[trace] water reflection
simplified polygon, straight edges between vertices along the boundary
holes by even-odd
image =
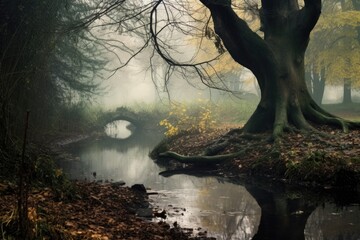
[[[195,228],[200,226],[208,232],[208,236],[213,236],[219,239],[298,239],[301,235],[303,240],[305,228],[305,239],[359,239],[360,233],[359,225],[360,213],[359,205],[350,206],[344,209],[336,209],[330,204],[324,204],[324,209],[299,198],[290,198],[280,191],[275,192],[250,185],[243,186],[231,183],[220,178],[212,177],[198,177],[180,174],[166,178],[157,174],[165,169],[155,164],[152,160],[148,158],[148,154],[161,137],[155,134],[142,135],[137,133],[130,138],[122,140],[106,138],[98,140],[90,140],[75,145],[69,150],[80,157],[78,161],[61,162],[61,165],[71,178],[79,179],[124,181],[129,185],[140,183],[160,194],[151,196],[152,203],[161,209],[165,209],[168,213],[167,222],[172,223],[176,221],[183,227]],[[94,179],[93,172],[97,173]]]
[[[134,131],[134,126],[129,122],[125,120],[118,120],[107,124],[105,127],[105,131],[106,135],[112,137],[112,138],[125,139],[131,136],[132,132],[133,129]]]
[[[255,233],[260,219],[260,208],[254,199],[246,190],[243,186],[236,185],[231,183],[219,181],[218,179],[212,177],[196,178],[183,175],[177,175],[169,179],[175,178],[177,182],[185,180],[181,188],[173,189],[170,191],[160,191],[160,195],[151,196],[157,206],[168,211],[168,221],[171,222],[177,221],[183,227],[201,227],[206,230],[209,236],[216,237],[216,239],[251,239]],[[187,210],[182,211],[183,207]]]
[[[146,183],[150,179],[158,178],[158,167],[148,158],[148,154],[159,136],[155,135],[151,135],[144,138],[137,138],[135,133],[134,137],[133,137],[122,140],[107,138],[96,140],[92,139],[72,145],[69,150],[71,152],[78,156],[80,161],[62,162],[61,165],[70,178],[82,180],[110,180],[116,181],[123,180],[129,185],[137,183]],[[96,172],[96,179],[93,176],[92,172]]]
[[[323,206],[319,206],[309,217],[305,228],[305,232],[306,240],[349,240],[360,240],[360,204],[355,204],[344,207],[338,207],[334,204],[328,204]]]
[[[200,195],[197,201],[198,207],[202,209],[203,212],[210,212],[210,214],[204,214],[200,215],[201,222],[201,226],[205,227],[212,235],[218,239],[251,239],[251,238],[257,230],[260,219],[260,208],[255,200],[246,190],[243,186],[231,184],[215,184],[214,181],[202,186],[200,190]],[[217,205],[218,211],[210,211],[213,209],[213,205]]]
[[[213,177],[198,177],[186,175],[176,175],[169,178],[163,177],[157,174],[166,169],[157,165],[147,156],[157,142],[158,136],[151,135],[137,137],[136,135],[125,140],[115,140],[107,138],[98,141],[94,140],[83,142],[75,145],[69,150],[79,157],[79,161],[61,163],[66,173],[74,179],[125,181],[129,185],[140,183],[160,194],[150,196],[152,203],[161,209],[165,209],[168,213],[167,221],[171,224],[176,221],[183,227],[194,228],[201,226],[208,232],[208,236],[213,236],[219,239],[250,239],[256,232],[260,217],[260,209],[253,197],[246,191],[245,187],[227,182]],[[96,179],[93,176],[92,172],[96,172]]]
[[[253,239],[256,240],[274,239],[281,240],[291,240],[304,239],[304,229],[308,218],[312,211],[316,208],[316,204],[308,200],[301,197],[301,195],[289,197],[284,190],[279,189],[280,186],[275,187],[270,185],[265,188],[262,186],[258,186],[248,185],[247,188],[250,194],[254,197],[261,208],[261,217],[259,227],[257,232]]]

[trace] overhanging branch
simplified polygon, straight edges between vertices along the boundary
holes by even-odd
[[[202,1],[210,9],[213,20],[215,31],[221,38],[226,48],[234,60],[243,66],[251,70],[257,78],[260,86],[265,84],[265,79],[270,79],[275,77],[273,76],[266,76],[262,66],[267,65],[272,66],[274,62],[274,57],[272,52],[264,40],[258,35],[250,29],[246,22],[235,13],[231,6],[227,6],[214,4],[208,4],[209,1]]]

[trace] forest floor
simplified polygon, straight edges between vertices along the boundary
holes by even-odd
[[[201,154],[210,145],[222,138],[226,138],[229,143],[218,155],[245,150],[243,155],[221,162],[223,163],[210,166],[217,174],[225,177],[252,176],[264,176],[292,184],[327,188],[350,188],[359,190],[360,170],[360,130],[354,130],[349,133],[343,133],[339,130],[327,127],[317,127],[327,135],[292,133],[286,133],[280,142],[276,144],[267,141],[269,134],[261,134],[248,138],[242,138],[238,131],[234,131],[232,135],[227,134],[230,130],[241,126],[233,125],[210,130],[202,133],[191,133],[181,134],[166,141],[166,150],[189,156]],[[206,232],[199,233],[196,237],[190,235],[191,231],[185,231],[176,223],[166,223],[163,219],[167,213],[149,208],[147,193],[142,189],[129,188],[115,183],[98,184],[100,183],[73,182],[69,184],[63,180],[61,171],[54,169],[49,172],[56,181],[52,182],[47,187],[34,185],[29,191],[28,204],[29,234],[35,239],[153,239],[206,239]],[[0,234],[5,239],[14,239],[18,231],[17,226],[17,188],[14,182],[0,177]],[[169,159],[163,159],[161,163],[167,162],[170,169],[183,169],[184,165],[175,162]],[[155,216],[155,222],[140,216],[138,209],[145,211],[147,216]],[[185,169],[193,168],[193,164],[188,164]],[[63,153],[62,157],[69,156]]]
[[[190,237],[190,232],[185,233],[175,222],[171,226],[160,218],[166,217],[164,212],[152,212],[153,210],[149,208],[146,192],[141,190],[117,185],[109,183],[105,184],[78,182],[74,182],[74,185],[76,193],[70,198],[60,198],[51,188],[35,188],[30,191],[28,201],[29,232],[30,239],[96,239],[100,240],[115,239],[141,239],[145,240],[152,239],[207,239],[205,233],[201,233],[196,237]],[[0,186],[0,208],[1,236],[6,237],[3,239],[12,239],[18,233],[16,217],[17,201],[16,186],[1,181]],[[147,214],[158,216],[157,221],[151,221],[151,217],[147,219],[137,215],[140,210],[144,212],[151,211]],[[22,239],[17,236],[15,239]]]
[[[26,161],[31,161],[35,164],[28,173],[32,176],[26,180],[32,182],[28,190],[27,204],[28,214],[28,224],[27,239],[50,239],[54,240],[91,239],[103,240],[112,239],[137,240],[160,239],[174,240],[191,239],[214,239],[206,237],[206,232],[195,229],[184,229],[175,222],[169,223],[165,221],[167,213],[161,209],[153,209],[149,202],[148,195],[157,193],[148,193],[143,185],[123,186],[124,183],[109,182],[105,183],[69,181],[61,170],[56,168],[53,160],[61,158],[72,158],[72,155],[58,147],[47,148],[36,146],[29,146],[29,153],[32,157]],[[10,176],[0,175],[0,239],[25,239],[19,236],[18,203],[19,196],[16,178]],[[55,142],[61,146],[70,142],[85,139],[86,135],[66,134],[62,136],[56,136],[49,142]],[[38,149],[33,151],[34,147]]]
[[[294,132],[284,133],[280,141],[275,144],[268,141],[272,133],[267,133],[245,136],[239,131],[233,129],[241,129],[242,125],[224,124],[219,128],[201,133],[185,133],[168,139],[155,148],[152,154],[155,160],[160,152],[170,151],[187,156],[193,156],[202,155],[205,149],[217,143],[222,139],[228,142],[227,147],[216,153],[218,155],[244,151],[242,155],[222,162],[213,166],[187,164],[186,168],[212,168],[214,173],[227,177],[237,177],[241,175],[259,177],[266,177],[294,185],[300,185],[308,187],[335,188],[347,189],[360,192],[360,130],[351,130],[348,134],[337,128],[326,126],[313,126],[323,134],[315,132],[311,133]],[[323,105],[325,109],[334,114],[349,120],[360,121],[360,103],[350,104],[332,104]],[[158,162],[166,165],[170,169],[176,169],[175,173],[180,173],[184,165],[166,158]],[[172,175],[170,170],[166,175]]]
[[[316,133],[286,133],[278,143],[271,143],[268,141],[270,133],[253,135],[242,138],[240,133],[235,131],[231,134],[226,134],[232,129],[228,128],[222,128],[202,133],[186,133],[169,139],[164,146],[160,147],[161,151],[172,151],[187,156],[196,156],[201,155],[206,148],[217,142],[222,138],[228,141],[226,148],[216,154],[226,154],[241,151],[245,151],[242,155],[222,162],[212,167],[224,177],[235,177],[241,175],[263,176],[277,179],[287,183],[308,186],[330,188],[334,188],[338,187],[359,190],[360,176],[360,130],[353,130],[348,133],[344,133],[340,130],[328,127],[317,127],[325,135],[320,135]],[[170,169],[176,168],[180,169],[184,166],[169,159],[165,159],[160,162],[170,161]],[[195,164],[188,164],[187,168],[191,168]],[[200,164],[200,168],[205,166]]]

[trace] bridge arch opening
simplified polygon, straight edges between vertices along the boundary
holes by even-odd
[[[116,120],[109,123],[105,125],[104,129],[106,135],[112,138],[121,139],[126,139],[132,136],[136,128],[134,124],[129,121],[119,119],[121,120]]]

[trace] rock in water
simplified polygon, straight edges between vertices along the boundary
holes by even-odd
[[[131,189],[139,192],[142,193],[146,194],[146,189],[144,185],[142,184],[135,184],[131,186]]]

